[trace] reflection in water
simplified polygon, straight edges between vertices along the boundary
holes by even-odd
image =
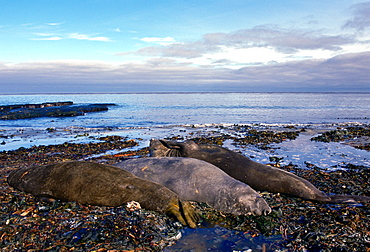
[[[232,251],[271,251],[275,244],[283,241],[282,236],[276,236],[266,237],[262,235],[253,238],[249,233],[237,231],[216,226],[211,228],[203,228],[191,229],[187,228],[182,231],[182,238],[173,245],[164,249],[164,251],[192,251],[196,252],[213,251],[221,251],[225,252]]]

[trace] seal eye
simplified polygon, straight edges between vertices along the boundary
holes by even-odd
[[[127,185],[126,188],[129,189],[135,189],[136,187],[132,185]]]

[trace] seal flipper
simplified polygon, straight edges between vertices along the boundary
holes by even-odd
[[[48,203],[52,203],[56,201],[56,199],[48,196],[37,196],[39,197],[41,201]]]
[[[330,198],[331,199],[326,202],[333,203],[337,203],[350,204],[354,204],[370,202],[370,197],[366,196],[350,195],[329,195]]]
[[[181,212],[185,219],[188,226],[192,228],[196,228],[196,226],[200,219],[199,215],[195,212],[193,207],[189,202],[185,201],[186,202],[179,201],[180,205]]]
[[[195,212],[193,208],[190,204],[189,202],[182,202],[178,199],[174,198],[169,204],[165,212],[170,215],[174,215],[183,225],[188,226],[191,228],[196,228],[197,223],[199,219],[199,217]]]

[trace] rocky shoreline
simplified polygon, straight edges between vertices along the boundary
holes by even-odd
[[[22,167],[71,160],[89,160],[102,163],[112,164],[127,158],[148,156],[148,149],[129,150],[125,149],[137,145],[137,140],[111,135],[90,143],[68,143],[27,148],[0,152],[1,219],[0,244],[2,251],[40,250],[63,251],[106,251],[110,250],[123,251],[131,250],[136,251],[171,251],[171,247],[177,251],[181,251],[180,246],[185,228],[169,217],[145,210],[132,211],[124,206],[114,208],[83,205],[67,202],[45,203],[30,195],[15,190],[6,183],[6,176],[12,170]],[[200,228],[206,228],[210,226],[221,227],[236,233],[252,243],[263,236],[267,238],[258,244],[261,251],[370,251],[370,231],[368,223],[370,216],[369,203],[356,205],[326,204],[302,200],[283,195],[261,192],[273,210],[273,214],[266,216],[235,216],[218,212],[202,203],[193,203],[203,220],[200,224]],[[342,170],[330,171],[311,165],[309,169],[301,169],[294,164],[280,165],[279,160],[272,157],[271,164],[285,170],[290,171],[308,180],[324,192],[336,194],[350,194],[370,196],[370,167],[347,164]],[[239,132],[248,131],[248,137],[238,137],[228,135],[206,136],[202,137],[194,136],[192,140],[201,143],[222,144],[227,140],[238,146],[253,144],[259,148],[269,148],[269,144],[294,138],[301,133],[302,129],[291,129],[279,132],[266,130],[254,131],[247,127],[238,127]],[[224,252],[243,249],[247,250],[248,246],[243,246],[236,241],[232,243],[232,237],[227,234],[216,239],[224,242]],[[361,128],[346,130],[353,136],[347,138],[348,142],[356,137],[367,137],[369,126],[362,126]],[[110,150],[117,150],[117,153],[110,155],[95,155]],[[196,244],[187,244],[194,249]],[[170,139],[180,139],[173,135]],[[269,236],[277,239],[268,240]]]

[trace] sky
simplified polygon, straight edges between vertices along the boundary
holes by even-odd
[[[370,1],[342,0],[323,1],[319,0],[200,0],[164,0],[158,1],[132,0],[87,0],[83,1],[67,0],[24,0],[10,1],[0,0],[0,94],[41,93],[114,93],[137,92],[370,92]]]

